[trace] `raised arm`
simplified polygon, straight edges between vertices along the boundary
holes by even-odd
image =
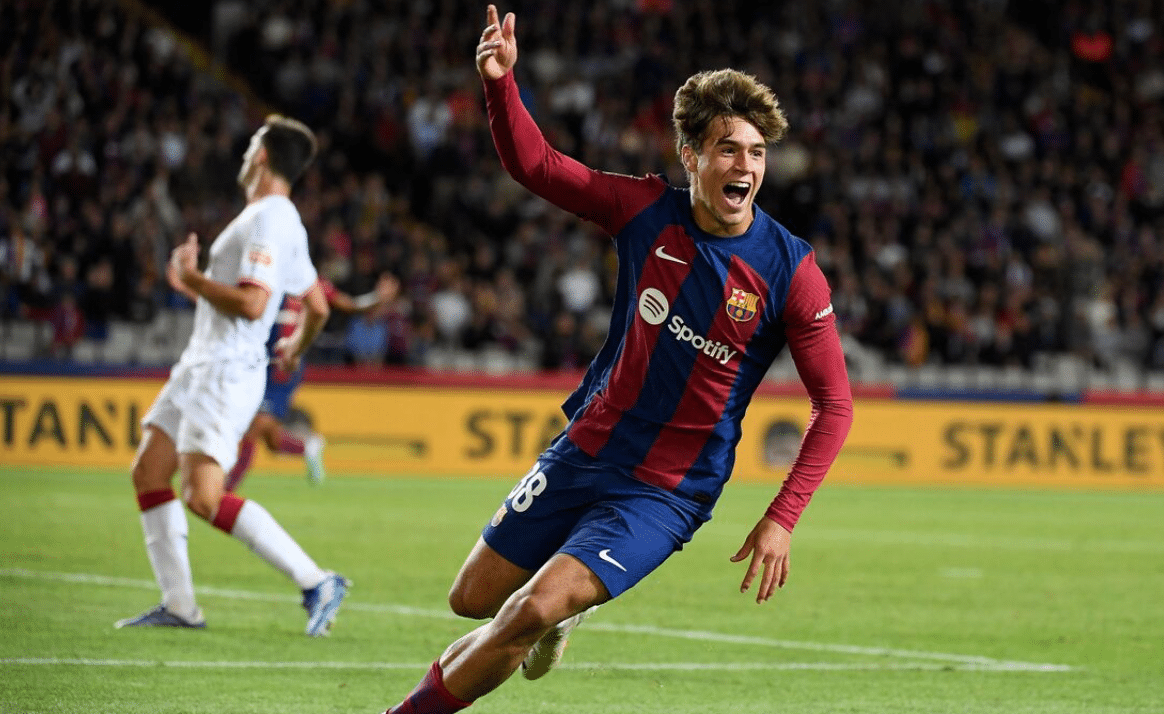
[[[561,208],[593,222],[613,236],[635,215],[665,190],[665,184],[657,177],[635,177],[596,171],[551,147],[521,100],[512,70],[518,53],[514,31],[515,15],[509,12],[499,24],[496,6],[488,5],[487,24],[477,48],[476,63],[483,80],[491,133],[502,164],[514,179],[531,191]]]

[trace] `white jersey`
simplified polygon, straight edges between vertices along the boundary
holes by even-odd
[[[263,315],[257,321],[223,314],[202,296],[196,303],[193,333],[180,361],[187,364],[227,360],[265,360],[267,356],[266,343],[285,294],[300,296],[307,292],[318,279],[309,255],[306,230],[293,203],[286,196],[266,196],[250,204],[219,234],[210,247],[209,263],[205,272],[208,278],[226,285],[254,284],[266,289],[269,296]]]

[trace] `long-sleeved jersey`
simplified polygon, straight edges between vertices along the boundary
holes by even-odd
[[[551,148],[519,99],[512,72],[499,80],[485,82],[490,125],[501,162],[515,179],[539,196],[603,228],[613,239],[619,262],[616,294],[607,341],[563,407],[569,423],[542,458],[571,460],[578,450],[634,477],[690,499],[707,517],[731,474],[745,410],[772,362],[787,343],[813,408],[797,459],[767,515],[791,531],[833,462],[853,421],[851,394],[827,284],[809,245],[755,206],[752,226],[739,237],[709,235],[695,224],[690,190],[672,187],[658,176],[635,177],[595,171]]]

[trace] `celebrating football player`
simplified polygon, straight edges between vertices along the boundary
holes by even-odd
[[[520,667],[528,679],[544,675],[560,657],[568,633],[592,608],[624,593],[681,548],[708,517],[731,473],[745,409],[776,355],[787,345],[807,391],[813,411],[788,477],[730,561],[748,561],[740,591],[755,587],[756,602],[766,602],[789,576],[791,532],[839,452],[852,422],[851,392],[826,280],[810,247],[753,203],[765,174],[766,149],[783,136],[788,126],[774,93],[751,76],[728,68],[691,76],[676,93],[673,114],[678,154],[690,185],[674,188],[659,176],[631,177],[590,169],[550,147],[521,101],[512,70],[518,55],[513,13],[501,20],[491,4],[476,55],[495,145],[506,170],[526,188],[565,210],[594,222],[613,238],[619,261],[617,287],[608,340],[563,408],[569,422],[497,510],[456,577],[449,599],[454,611],[466,617],[493,619],[449,645],[414,690],[388,713],[449,714],[491,692]]]

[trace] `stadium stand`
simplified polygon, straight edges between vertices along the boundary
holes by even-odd
[[[984,388],[1159,387],[1164,364],[1164,11],[1159,0],[1115,0],[1106,4],[979,1],[771,4],[745,0],[562,2],[513,2],[523,21],[523,96],[555,145],[592,165],[631,173],[658,172],[682,182],[669,134],[670,98],[681,80],[695,70],[729,65],[752,72],[778,90],[793,129],[771,158],[761,205],[814,245],[829,282],[855,380]],[[5,357],[167,363],[181,347],[189,305],[169,291],[161,272],[170,247],[190,230],[211,239],[242,201],[232,181],[245,141],[264,112],[274,109],[302,118],[319,131],[324,151],[297,193],[320,271],[347,292],[365,292],[383,270],[400,275],[406,293],[370,324],[335,317],[310,359],[325,363],[379,362],[449,369],[527,370],[579,367],[601,345],[613,254],[590,227],[532,200],[499,169],[488,135],[472,56],[484,5],[460,0],[429,3],[307,0],[227,0],[189,4],[52,0],[0,6],[0,311]],[[70,300],[84,318],[82,335],[70,337]],[[773,368],[773,378],[792,377],[787,360]]]

